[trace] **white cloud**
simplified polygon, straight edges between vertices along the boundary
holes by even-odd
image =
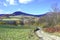
[[[26,4],[32,2],[34,0],[19,0],[19,3]]]
[[[14,0],[5,0],[11,5],[16,5],[16,1]]]
[[[6,7],[9,6],[5,3],[2,4]]]
[[[34,0],[6,0],[7,3],[11,5],[16,5],[17,3],[17,1],[22,4],[27,4],[33,1]]]
[[[4,2],[0,2],[0,5],[7,7],[8,6],[7,3]]]

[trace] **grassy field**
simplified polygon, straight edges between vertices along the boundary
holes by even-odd
[[[34,36],[33,29],[25,28],[23,26],[23,28],[15,26],[16,27],[12,26],[2,25],[0,25],[0,40],[39,40],[36,36],[35,34]]]

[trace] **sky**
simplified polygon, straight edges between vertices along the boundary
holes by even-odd
[[[60,9],[60,0],[0,0],[0,14],[12,14],[13,12],[20,11],[30,14],[38,15],[43,14],[47,12],[51,11],[52,4],[53,6],[56,2],[58,5]]]

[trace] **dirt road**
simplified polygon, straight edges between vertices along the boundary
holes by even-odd
[[[60,37],[56,36],[57,35],[53,35],[43,32],[45,31],[41,31],[43,30],[41,29],[37,30],[35,33],[40,39],[38,40],[60,40]]]

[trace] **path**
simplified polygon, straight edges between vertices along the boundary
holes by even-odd
[[[41,40],[60,40],[60,37],[53,35],[43,32],[42,29],[39,28],[39,30],[35,31],[35,33],[40,39]]]

